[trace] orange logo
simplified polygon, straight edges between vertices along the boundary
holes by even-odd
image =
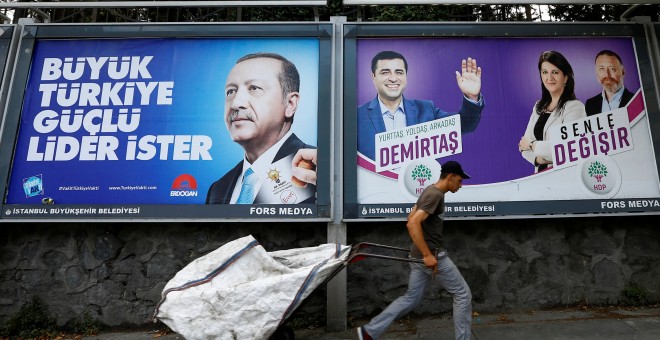
[[[172,190],[197,190],[197,184],[196,180],[192,175],[188,174],[180,174],[174,181],[172,185]]]

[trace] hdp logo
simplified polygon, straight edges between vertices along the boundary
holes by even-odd
[[[196,197],[198,195],[197,188],[197,184],[196,180],[192,175],[188,174],[181,174],[174,180],[171,189],[170,196],[192,196]]]
[[[32,176],[31,177],[23,179],[23,188],[27,198],[45,194],[44,193],[42,175],[38,175]]]
[[[430,180],[432,175],[431,170],[431,169],[423,164],[422,164],[415,166],[412,172],[411,173],[412,179],[418,181],[420,186],[422,187],[424,186],[426,181]]]
[[[603,177],[606,177],[608,172],[607,168],[604,164],[597,161],[596,161],[594,162],[593,162],[589,165],[587,170],[589,175],[590,176],[596,179],[598,183],[602,182]]]
[[[439,179],[441,167],[437,161],[433,159],[419,159],[406,164],[401,170],[398,181],[401,191],[407,199],[407,202],[415,202],[421,193],[426,187]]]
[[[585,160],[577,167],[579,175],[586,191],[591,197],[606,198],[614,196],[621,186],[621,174],[615,161],[609,156],[599,155]]]

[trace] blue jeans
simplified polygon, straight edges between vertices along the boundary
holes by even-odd
[[[377,339],[382,335],[392,322],[411,311],[421,303],[424,292],[432,278],[432,270],[426,267],[421,263],[410,263],[411,270],[407,292],[389,305],[385,310],[375,317],[367,324],[362,327],[372,338]],[[455,340],[469,340],[471,335],[472,308],[471,304],[472,296],[469,287],[455,265],[448,257],[444,255],[444,258],[438,259],[438,270],[435,277],[444,289],[453,296],[453,317],[455,329]]]

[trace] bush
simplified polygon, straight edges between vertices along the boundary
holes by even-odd
[[[84,336],[91,336],[95,335],[99,333],[101,327],[99,322],[91,317],[88,313],[84,313],[82,316],[75,320],[72,326],[72,331],[76,334],[80,334]]]
[[[634,282],[630,282],[622,291],[623,303],[633,306],[641,306],[646,304],[647,302],[648,293],[646,289],[642,286],[641,286]]]
[[[33,297],[31,302],[24,304],[16,314],[6,322],[5,326],[2,332],[3,337],[28,339],[43,338],[49,338],[58,334],[55,318],[49,314],[47,306],[37,297]]]

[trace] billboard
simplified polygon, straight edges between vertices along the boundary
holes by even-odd
[[[649,61],[641,25],[619,25],[617,29],[594,25],[420,25],[402,25],[396,30],[377,25],[354,26],[354,30],[347,30],[346,49],[356,63],[345,68],[345,93],[356,93],[345,100],[346,124],[356,124],[345,128],[356,136],[345,150],[346,163],[352,157],[357,167],[344,169],[356,182],[346,201],[345,218],[403,218],[424,188],[438,180],[442,163],[449,160],[459,161],[472,178],[464,181],[462,190],[446,197],[448,216],[512,216],[519,215],[630,212],[660,212],[660,189],[656,156],[657,137],[653,137],[650,121],[659,119],[657,103],[650,105],[645,95],[654,89],[642,87],[644,78],[652,77],[639,66]],[[603,100],[603,94],[615,93],[614,101]]]
[[[240,25],[172,25],[160,30],[153,26],[33,26],[27,28],[34,34],[23,39],[20,60],[24,64],[15,77],[25,81],[14,86],[11,104],[7,114],[15,117],[16,134],[4,133],[3,146],[14,145],[2,212],[3,218],[116,218],[147,219],[306,218],[327,218],[328,199],[326,169],[316,168],[317,163],[327,164],[327,130],[319,130],[329,116],[329,104],[321,95],[331,88],[322,63],[329,63],[329,25]]]

